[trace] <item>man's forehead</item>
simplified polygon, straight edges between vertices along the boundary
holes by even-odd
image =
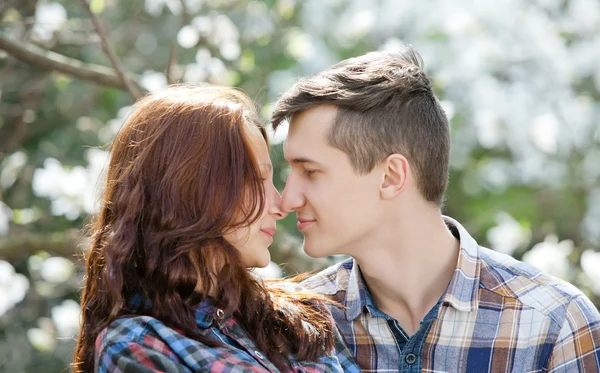
[[[336,106],[329,104],[323,104],[319,105],[313,106],[296,113],[292,115],[289,122],[290,126],[290,130],[292,130],[292,127],[298,127],[298,124],[302,125],[308,122],[313,125],[328,126],[332,124],[337,114],[338,109]]]
[[[289,161],[295,159],[310,159],[309,155],[328,147],[327,135],[337,112],[337,108],[332,105],[319,105],[302,111],[293,115],[289,122],[288,132],[283,144],[284,157]]]
[[[283,144],[283,151],[284,157],[290,164],[321,163],[316,159],[325,154],[326,154],[329,146],[325,140],[321,138],[321,135],[313,133],[306,136],[299,136],[291,132],[289,132]]]
[[[299,152],[305,149],[311,148],[320,142],[320,137],[322,136],[312,123],[296,122],[290,122],[290,127],[286,137],[283,143],[283,147],[284,153]]]
[[[289,122],[289,127],[285,142],[293,144],[300,143],[311,142],[315,142],[325,143],[328,134],[335,117],[335,110],[333,112],[326,107],[318,106],[294,115]]]
[[[290,145],[290,135],[288,131],[288,134],[284,140],[283,145],[283,151],[284,157],[287,161],[290,154],[293,150],[293,146]]]

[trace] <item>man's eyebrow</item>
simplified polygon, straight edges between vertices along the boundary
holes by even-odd
[[[315,164],[320,165],[321,163],[311,159],[304,157],[296,157],[298,158],[293,158],[289,160],[289,163],[292,164],[302,164],[311,163]]]

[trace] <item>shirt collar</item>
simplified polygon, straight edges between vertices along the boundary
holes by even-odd
[[[212,326],[213,322],[216,317],[216,312],[219,310],[214,305],[214,300],[210,297],[205,297],[200,303],[197,307],[195,313],[197,324],[200,328],[206,329]]]
[[[214,320],[219,318],[217,312],[224,312],[218,309],[214,304],[214,298],[207,296],[199,303],[195,310],[196,321],[198,326],[205,329],[211,327],[213,324]],[[152,303],[146,299],[145,302],[140,294],[135,294],[128,299],[127,304],[132,313],[139,313],[150,308]]]
[[[460,243],[460,249],[456,269],[445,294],[443,298],[443,302],[449,304],[456,309],[460,311],[471,312],[477,309],[479,301],[481,262],[479,246],[462,225],[455,220],[451,218],[444,216],[444,220],[455,237],[459,239]]]
[[[454,219],[444,216],[444,220],[452,233],[460,242],[460,249],[456,269],[445,293],[442,297],[442,302],[450,305],[460,311],[471,312],[477,309],[479,298],[480,274],[481,260],[479,254],[479,247],[477,243],[469,234],[464,227]],[[362,276],[357,262],[353,259],[348,281],[348,285],[344,303],[346,307],[346,320],[355,320],[365,308],[375,317],[388,317],[378,309],[371,296]]]
[[[383,317],[387,317],[384,313],[378,309],[372,298],[361,273],[357,261],[352,258],[352,266],[349,277],[347,290],[344,304],[346,307],[346,320],[355,320],[362,312],[366,307],[371,312],[375,314],[374,316]]]

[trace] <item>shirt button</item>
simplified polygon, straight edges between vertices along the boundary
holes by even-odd
[[[410,353],[406,355],[405,360],[406,363],[411,364],[415,363],[416,359],[416,356],[414,354]]]
[[[262,354],[258,351],[255,351],[255,353],[256,357],[262,360],[264,358]]]
[[[221,309],[217,309],[216,314],[216,315],[218,318],[222,318],[224,315],[224,311]]]

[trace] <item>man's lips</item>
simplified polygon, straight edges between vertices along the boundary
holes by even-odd
[[[317,220],[312,219],[308,219],[298,218],[298,222],[297,223],[298,229],[302,231],[303,230],[307,228],[309,226]]]

